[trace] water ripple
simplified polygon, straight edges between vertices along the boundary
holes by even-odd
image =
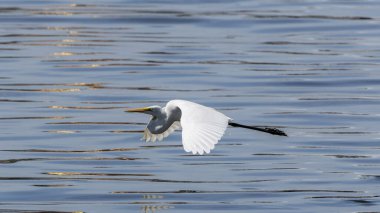
[[[0,191],[0,212],[78,212],[122,212],[126,210],[148,212],[274,212],[279,211],[297,213],[307,210],[318,212],[377,212],[380,206],[378,191],[379,175],[379,87],[378,72],[380,53],[378,24],[380,3],[376,1],[241,1],[235,2],[210,0],[202,1],[103,1],[19,1],[3,0],[0,9],[0,60],[2,64],[0,78],[0,136],[1,140],[0,183],[5,186]],[[150,144],[138,141],[149,118],[142,114],[124,113],[127,108],[164,104],[171,99],[186,99],[216,108],[240,123],[275,127],[285,129],[291,137],[281,138],[238,128],[229,128],[210,155],[197,156],[183,151],[180,131],[173,134],[161,143]]]

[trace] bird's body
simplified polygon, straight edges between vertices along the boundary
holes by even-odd
[[[268,128],[250,127],[232,122],[232,119],[212,108],[208,107],[192,102],[184,100],[172,100],[167,103],[165,107],[154,106],[127,110],[129,112],[140,112],[152,115],[152,118],[145,129],[143,139],[148,142],[151,141],[161,140],[169,135],[176,130],[182,128],[182,143],[185,151],[195,154],[200,154],[209,153],[215,146],[222,137],[228,125],[253,129],[279,135],[287,135],[279,130],[272,128]]]

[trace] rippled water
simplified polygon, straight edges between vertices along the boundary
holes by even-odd
[[[358,212],[380,211],[380,141],[379,128],[380,80],[379,76],[380,40],[380,1],[322,1],[213,1],[136,1],[130,0],[94,1],[19,1],[3,0],[0,7],[0,154],[0,212],[74,211],[95,212],[250,212]],[[275,126],[284,129],[290,137],[286,138],[231,127],[211,155],[193,156],[182,151],[180,132],[159,143],[145,143],[140,141],[147,117],[139,114],[127,114],[123,112],[126,107],[137,107],[149,105],[163,105],[166,101],[177,98],[186,99],[217,108],[240,123]]]

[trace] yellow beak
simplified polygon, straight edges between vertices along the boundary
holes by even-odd
[[[127,112],[143,112],[152,110],[148,107],[144,107],[142,108],[134,108],[126,110],[124,111]]]

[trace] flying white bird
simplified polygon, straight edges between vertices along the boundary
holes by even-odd
[[[265,128],[254,126],[248,126],[232,122],[232,119],[212,108],[188,101],[184,100],[170,100],[163,109],[159,106],[153,106],[141,108],[128,109],[127,112],[138,112],[151,115],[152,117],[145,130],[143,138],[146,142],[159,140],[160,141],[176,130],[182,128],[182,141],[183,147],[186,152],[190,152],[202,155],[210,152],[222,137],[228,125],[235,127],[239,127],[251,129],[276,135],[287,136],[284,132],[275,128]]]

